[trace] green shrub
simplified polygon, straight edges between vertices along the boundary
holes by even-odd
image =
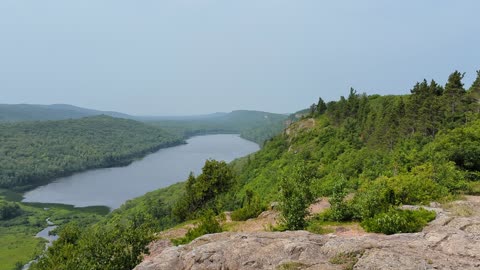
[[[251,218],[255,218],[265,210],[265,206],[261,203],[260,198],[254,193],[250,190],[246,190],[246,196],[243,207],[232,212],[231,216],[232,220],[237,221],[243,221],[247,220]]]
[[[395,193],[392,188],[389,187],[388,181],[386,177],[381,177],[374,181],[364,184],[357,192],[352,203],[353,218],[355,219],[362,220],[373,217],[377,214],[388,211],[392,206],[397,204],[395,196]]]
[[[332,221],[344,221],[351,220],[353,216],[352,208],[350,203],[344,200],[346,196],[345,187],[346,181],[340,181],[334,186],[333,193],[329,200],[331,206],[328,218]]]
[[[218,233],[223,231],[223,230],[220,224],[217,220],[213,211],[208,209],[201,218],[198,226],[188,231],[185,237],[171,240],[176,245],[182,245],[187,244],[197,238],[206,234]]]
[[[434,219],[436,216],[435,212],[426,210],[422,208],[418,210],[401,210],[392,208],[387,212],[378,214],[371,218],[364,220],[361,224],[364,229],[369,232],[374,232],[383,233],[388,235],[398,233],[410,233],[417,232],[421,231],[426,224]]]
[[[283,219],[281,226],[282,229],[289,230],[300,230],[305,228],[307,224],[305,218],[308,213],[308,207],[313,200],[313,195],[310,189],[312,179],[311,170],[302,163],[293,166],[291,170],[284,171],[281,186],[281,211]]]
[[[8,202],[1,200],[0,201],[0,221],[5,220],[11,219],[15,217],[19,216],[23,213],[20,207],[17,203],[12,202]]]

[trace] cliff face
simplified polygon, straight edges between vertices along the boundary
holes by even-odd
[[[469,197],[464,201],[458,201],[443,207],[431,208],[437,212],[437,219],[430,224],[420,233],[391,235],[369,234],[359,236],[337,235],[316,235],[304,231],[286,232],[223,233],[204,236],[185,246],[174,247],[165,240],[153,243],[152,254],[134,269],[139,270],[164,270],[186,269],[190,270],[225,269],[380,269],[480,269],[480,197]]]

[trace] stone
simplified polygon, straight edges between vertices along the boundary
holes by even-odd
[[[170,247],[163,242],[134,270],[226,270],[243,269],[247,270],[260,269],[321,269],[328,270],[353,269],[413,269],[480,269],[480,199],[470,198],[465,204],[471,209],[472,216],[460,216],[441,208],[428,208],[437,212],[437,218],[419,233],[390,235],[374,234],[366,234],[357,236],[329,235],[318,235],[303,231],[271,232],[252,232],[246,233],[230,232],[208,235],[199,238],[186,246]],[[415,208],[406,205],[405,209]]]

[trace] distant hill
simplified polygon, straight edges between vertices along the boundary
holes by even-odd
[[[55,120],[76,119],[90,116],[101,115],[106,115],[119,118],[134,119],[136,117],[125,114],[116,112],[88,109],[66,104],[43,105],[31,104],[0,104],[0,121],[5,122],[34,121]]]
[[[195,135],[218,133],[239,133],[244,138],[256,142],[261,145],[267,140],[283,131],[288,115],[284,114],[278,114],[259,111],[238,110],[228,113],[218,113],[200,118],[194,118],[146,121],[149,123],[171,132],[179,136],[188,137]]]
[[[228,113],[222,112],[201,115],[181,116],[137,116],[111,111],[104,111],[84,108],[66,104],[41,105],[31,104],[0,104],[0,122],[12,122],[37,121],[78,119],[88,117],[101,115],[134,120],[145,122],[169,131],[181,137],[185,138],[197,135],[216,133],[239,133],[244,138],[256,142],[261,145],[268,139],[280,133],[285,127],[285,123],[288,117],[288,114],[278,114],[259,111],[239,110]]]

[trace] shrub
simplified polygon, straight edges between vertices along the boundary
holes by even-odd
[[[364,229],[369,232],[374,232],[383,233],[388,235],[398,233],[409,233],[418,232],[422,230],[425,225],[436,217],[435,212],[426,210],[422,208],[418,210],[401,210],[392,208],[387,212],[378,214],[371,218],[364,220],[361,224]]]
[[[345,190],[346,181],[339,181],[334,187],[333,193],[329,200],[331,206],[329,214],[329,219],[333,221],[344,221],[351,220],[353,216],[352,208],[349,202],[344,201],[347,194]]]
[[[187,233],[184,238],[173,239],[172,242],[176,245],[182,245],[187,244],[197,238],[206,234],[218,233],[223,231],[223,230],[220,224],[217,220],[213,211],[208,209],[201,218],[199,223],[197,227],[190,229]]]
[[[246,196],[243,207],[232,212],[231,216],[232,220],[237,221],[243,221],[252,218],[258,217],[258,215],[262,213],[265,209],[264,205],[262,205],[262,204],[259,197],[250,190],[246,190]]]
[[[291,230],[299,230],[304,229],[307,224],[305,218],[308,213],[308,206],[313,200],[313,195],[310,189],[310,185],[312,180],[312,175],[309,174],[310,170],[305,167],[307,166],[298,164],[293,166],[293,170],[284,172],[281,184],[281,209],[283,220],[281,225],[282,229]]]
[[[396,205],[395,192],[389,187],[387,179],[388,178],[382,177],[374,181],[366,183],[359,189],[354,198],[352,204],[353,218],[361,220],[372,217],[377,214],[388,211],[392,205]]]
[[[0,220],[6,220],[11,219],[15,217],[20,216],[23,212],[17,203],[12,202],[8,202],[1,200],[0,201]]]

